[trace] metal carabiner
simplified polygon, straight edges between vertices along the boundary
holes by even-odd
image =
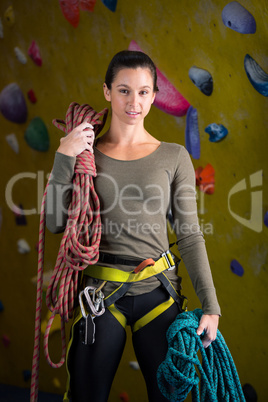
[[[86,315],[86,312],[82,298],[82,297],[84,293],[83,289],[81,292],[80,290],[79,297],[79,302],[82,314],[82,316],[86,319],[88,315],[87,313]]]
[[[104,296],[102,292],[98,290],[97,299],[96,298],[96,288],[91,286],[87,286],[83,291],[89,307],[91,311],[91,313],[95,316],[100,316],[104,313],[105,309],[104,304]],[[100,305],[101,306],[101,310],[99,312],[99,310]]]

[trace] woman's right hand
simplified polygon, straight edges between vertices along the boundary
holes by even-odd
[[[69,134],[64,137],[60,139],[60,145],[57,151],[61,153],[66,155],[75,157],[81,153],[85,150],[88,150],[93,153],[93,144],[95,136],[94,130],[92,125],[87,122],[83,122],[78,126],[73,129]]]

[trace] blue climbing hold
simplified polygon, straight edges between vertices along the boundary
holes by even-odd
[[[104,5],[111,11],[114,12],[116,11],[117,1],[118,0],[101,0]]]
[[[0,312],[4,311],[4,306],[1,300],[0,301]]]
[[[198,123],[198,116],[197,109],[196,109],[192,106],[190,106],[187,111],[186,121],[185,138],[186,149],[187,149],[194,159],[199,159],[200,157],[200,137]]]
[[[253,87],[262,95],[267,97],[268,95],[268,75],[258,64],[249,54],[246,54],[245,58],[244,59],[244,67],[248,78]]]
[[[223,8],[222,15],[222,20],[225,26],[229,27],[231,29],[243,34],[254,34],[256,31],[256,22],[252,14],[237,1],[232,1]]]
[[[220,141],[227,136],[228,132],[227,128],[225,127],[221,124],[212,123],[205,128],[205,132],[209,134],[209,141],[212,142],[218,142]]]
[[[244,269],[239,262],[235,259],[233,259],[230,264],[231,271],[235,274],[241,277],[244,273]]]
[[[203,93],[208,96],[212,95],[213,89],[213,80],[211,75],[207,70],[193,66],[192,66],[189,71],[189,77],[191,80],[197,87]]]
[[[265,226],[267,226],[268,228],[268,211],[267,211],[264,216],[264,222]]]

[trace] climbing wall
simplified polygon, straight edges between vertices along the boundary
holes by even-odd
[[[220,329],[234,358],[242,384],[246,390],[257,394],[260,402],[267,400],[267,314],[268,194],[267,133],[268,79],[267,26],[268,10],[266,1],[242,0],[238,3],[220,0],[142,1],[84,1],[89,6],[68,10],[68,1],[39,0],[19,1],[2,0],[0,6],[0,47],[1,61],[0,84],[1,165],[0,232],[1,267],[0,276],[0,382],[29,388],[33,346],[38,253],[37,249],[41,201],[45,186],[62,133],[52,125],[53,118],[64,118],[68,106],[72,101],[91,104],[97,111],[107,106],[102,93],[102,85],[107,65],[113,55],[124,48],[139,49],[149,54],[157,65],[160,91],[146,123],[147,130],[160,140],[182,144],[189,150],[195,168],[200,224],[204,234],[218,297],[222,310]],[[129,341],[114,383],[109,401],[146,401],[145,386]],[[40,390],[63,394],[66,380],[65,368],[53,369],[47,364],[41,347],[40,376]],[[44,289],[47,285],[55,263],[61,236],[46,232],[44,271]],[[54,362],[60,361],[61,343],[58,319],[56,320],[49,341],[49,351]],[[183,291],[188,296],[190,310],[200,306],[182,263]],[[46,326],[49,314],[44,306],[42,312],[42,332]]]

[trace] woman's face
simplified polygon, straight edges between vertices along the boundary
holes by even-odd
[[[138,69],[126,68],[119,70],[109,90],[106,84],[104,84],[104,95],[107,101],[111,102],[112,113],[113,119],[117,119],[121,122],[132,125],[142,121],[149,112],[151,105],[154,101],[155,97],[155,93],[153,90],[153,78],[151,72],[148,68],[144,68],[138,67]]]

